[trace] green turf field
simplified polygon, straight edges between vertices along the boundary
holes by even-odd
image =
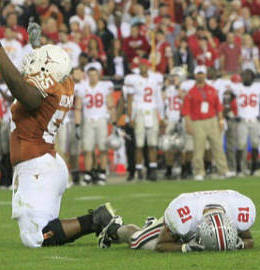
[[[31,249],[23,247],[20,241],[17,224],[10,219],[11,211],[11,191],[0,190],[0,270],[47,270],[51,269],[74,270],[81,269],[88,270],[120,270],[131,269],[156,270],[160,269],[165,270],[171,269],[192,270],[200,269],[205,270],[229,270],[260,269],[260,226],[258,216],[252,230],[255,241],[255,249],[248,251],[242,251],[218,253],[209,252],[188,254],[174,253],[162,254],[150,251],[136,250],[129,250],[126,245],[114,245],[109,249],[102,250],[97,248],[97,242],[94,235],[86,236],[74,243],[66,246],[51,248]],[[253,200],[258,211],[260,204],[260,179],[250,177],[250,179],[212,180],[202,182],[186,181],[162,181],[155,183],[136,183],[109,185],[105,187],[74,187],[65,192],[61,212],[61,218],[68,218],[86,213],[88,208],[94,208],[103,202],[110,201],[119,214],[123,216],[125,223],[135,223],[142,226],[146,216],[152,215],[160,217],[168,204],[174,197],[183,192],[188,192],[213,189],[235,189],[248,196]]]

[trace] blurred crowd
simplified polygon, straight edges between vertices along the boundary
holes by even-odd
[[[260,40],[260,0],[174,0],[170,1],[164,0],[151,1],[143,0],[17,0],[6,1],[1,1],[0,28],[0,38],[3,46],[14,63],[19,67],[23,57],[32,50],[26,29],[30,20],[39,23],[42,28],[42,35],[41,44],[58,44],[71,56],[75,83],[81,84],[87,80],[89,72],[95,77],[94,72],[98,71],[96,83],[103,78],[112,82],[113,86],[104,87],[122,91],[125,86],[122,97],[122,107],[117,107],[121,114],[128,113],[129,123],[125,127],[126,133],[132,134],[132,142],[136,136],[129,109],[129,104],[134,103],[131,99],[135,96],[138,86],[130,86],[126,81],[126,75],[142,73],[136,76],[150,77],[139,67],[146,66],[153,71],[153,80],[157,81],[162,92],[162,102],[164,109],[156,108],[164,112],[161,117],[167,119],[167,109],[170,105],[166,102],[165,94],[171,85],[176,87],[174,80],[171,76],[179,77],[178,89],[186,80],[186,91],[190,90],[197,79],[196,66],[202,66],[206,68],[206,72],[200,72],[215,82],[219,78],[235,84],[231,81],[236,79],[238,74],[252,72],[253,80],[259,76],[260,72],[259,58]],[[158,143],[149,143],[145,139],[144,144],[137,142],[137,162],[142,163],[141,154],[143,148],[148,146],[148,151],[144,150],[147,167],[158,168],[157,156],[151,148],[158,147]],[[129,180],[133,179],[135,170],[139,173],[138,178],[143,178],[141,171],[142,165],[131,159],[136,153],[132,151],[133,145],[126,140],[126,152],[128,156]],[[9,119],[8,115],[12,98],[8,96],[6,86],[1,82],[3,123]],[[183,168],[182,177],[192,174],[192,167],[193,149],[188,149],[184,161],[179,162]],[[226,175],[229,171],[241,173],[242,169],[229,160],[229,166],[222,164],[222,175]],[[181,106],[175,99],[172,110],[179,110],[180,119],[185,118],[187,111],[182,112],[182,101],[185,105],[184,96],[178,92],[181,99]],[[172,154],[166,154],[166,161],[168,168],[166,174],[171,179],[173,167]],[[210,171],[213,163],[212,154],[209,150],[204,159],[206,169]],[[88,154],[86,181],[94,177],[91,168],[93,162]],[[148,178],[156,181],[157,177],[153,170],[148,169]],[[199,181],[205,174],[200,165],[196,172]],[[77,168],[74,156],[71,161],[75,170],[74,178],[78,181]],[[218,96],[220,103],[224,103],[224,89]],[[2,164],[4,168],[8,167],[5,178],[10,178],[11,170],[8,166]],[[233,134],[231,148],[234,153],[236,147],[234,143],[235,138]],[[226,84],[222,82],[221,86],[213,83],[217,91]],[[229,96],[232,110],[237,111],[233,107],[233,98]],[[238,157],[233,155],[232,159],[242,160],[242,154]],[[2,160],[5,160],[6,150],[3,150]],[[181,72],[176,71],[176,67],[181,67]],[[104,165],[100,174],[104,176]],[[183,124],[188,130],[190,124]],[[207,150],[215,147],[213,143]],[[219,118],[217,110],[214,116]],[[9,179],[4,185],[10,185]],[[236,133],[237,127],[231,130]],[[164,132],[158,131],[158,136]],[[254,149],[259,147],[254,144]],[[135,80],[143,80],[139,77]],[[259,105],[257,100],[255,106]]]
[[[89,63],[94,63],[106,75],[112,76],[118,81],[138,63],[138,56],[152,59],[157,71],[166,74],[175,66],[184,66],[191,75],[195,65],[204,65],[216,68],[218,75],[237,73],[247,68],[251,68],[255,73],[259,73],[260,21],[260,0],[236,0],[230,1],[218,0],[177,0],[173,1],[159,0],[155,1],[121,0],[66,0],[62,1],[48,0],[14,0],[10,1],[1,1],[0,28],[0,37],[10,52],[14,61],[18,61],[21,56],[28,51],[26,28],[30,20],[40,23],[42,27],[43,37],[43,43],[60,43],[70,55],[74,66],[87,67]],[[155,44],[151,41],[155,38]]]

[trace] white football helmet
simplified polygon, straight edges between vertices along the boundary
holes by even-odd
[[[61,82],[65,77],[69,75],[72,67],[70,58],[66,52],[60,47],[56,45],[45,45],[40,48],[34,49],[30,54],[25,56],[22,63],[21,72],[25,75],[30,75],[38,73],[49,75],[51,75],[56,81]]]
[[[183,134],[180,134],[176,133],[174,134],[170,137],[171,147],[172,149],[177,150],[182,150],[184,147],[184,138]]]
[[[198,235],[200,243],[205,246],[205,250],[223,251],[228,250],[236,250],[237,236],[238,238],[237,230],[230,219],[226,214],[219,212],[215,212],[217,213],[212,213],[205,215],[202,221],[199,226]]]
[[[159,137],[158,144],[159,149],[160,149],[165,152],[169,151],[172,147],[171,142],[172,144],[171,140],[171,136],[166,134],[167,135],[163,135]]]
[[[117,150],[121,147],[123,142],[122,138],[115,128],[109,137],[108,135],[108,137],[106,143],[107,147],[110,149]]]
[[[170,75],[174,76],[178,76],[181,82],[183,82],[186,78],[187,73],[186,72],[184,68],[182,67],[175,67],[170,71]]]

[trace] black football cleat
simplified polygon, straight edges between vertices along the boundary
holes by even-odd
[[[112,242],[114,241],[118,241],[117,230],[123,225],[123,221],[121,216],[114,216],[111,220],[109,224],[105,227],[99,235],[98,238],[98,244],[99,248],[108,248],[110,247]]]
[[[93,225],[95,226],[97,236],[103,229],[103,228],[107,226],[115,215],[114,211],[110,203],[108,202],[103,205],[100,206],[96,209],[91,211],[93,216]]]
[[[139,180],[143,180],[144,176],[143,178],[143,174],[142,170],[137,170],[138,181]]]
[[[157,169],[154,168],[150,170],[149,178],[146,180],[153,181],[157,181]]]

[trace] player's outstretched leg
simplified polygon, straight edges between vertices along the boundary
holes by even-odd
[[[55,219],[49,222],[42,230],[44,239],[42,246],[51,246],[62,245],[66,243],[72,242],[81,237],[88,234],[93,233],[99,234],[103,229],[103,228],[107,226],[115,215],[114,211],[110,203],[107,203],[103,205],[94,210],[89,210],[89,214],[72,219],[66,219],[62,220],[58,219]]]

